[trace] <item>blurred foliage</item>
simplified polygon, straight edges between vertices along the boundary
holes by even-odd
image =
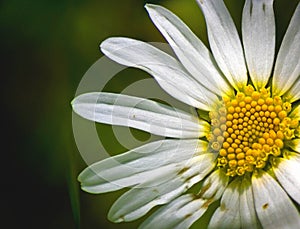
[[[177,0],[146,1],[134,0],[119,1],[115,0],[106,1],[102,0],[75,1],[39,0],[4,0],[0,4],[2,83],[1,91],[3,120],[4,146],[2,152],[7,158],[3,161],[2,208],[6,211],[2,223],[10,228],[75,228],[80,225],[84,228],[135,228],[142,220],[126,224],[112,224],[105,218],[109,208],[122,191],[100,195],[91,195],[80,191],[76,178],[80,171],[86,166],[77,150],[72,134],[70,102],[74,96],[77,86],[86,70],[98,59],[102,56],[98,47],[100,42],[110,36],[124,36],[149,41],[165,41],[151,22],[144,8],[144,3],[162,4],[180,16],[204,42],[208,46],[204,19],[195,1]],[[298,0],[277,0],[275,4],[277,31],[277,50]],[[120,73],[106,88],[107,91],[117,92],[135,80],[150,77],[138,70],[131,70]],[[98,125],[102,133],[107,133],[102,138],[108,150],[115,154],[126,150],[121,146],[116,144],[110,127],[106,125]],[[225,0],[227,5],[237,25],[240,29],[240,20],[243,4],[241,0]],[[137,133],[141,140],[147,140],[147,134]],[[197,225],[208,221],[211,211]]]

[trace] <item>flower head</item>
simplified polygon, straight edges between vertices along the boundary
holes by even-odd
[[[113,60],[123,65],[137,67],[151,74],[163,89],[178,100],[196,108],[198,116],[149,100],[130,96],[107,93],[89,93],[78,96],[73,102],[74,111],[85,118],[102,123],[132,127],[170,138],[147,144],[123,154],[109,158],[91,165],[80,174],[79,179],[82,185],[82,189],[92,193],[105,193],[127,187],[133,188],[118,199],[109,211],[109,219],[115,222],[131,221],[141,217],[158,205],[164,205],[142,223],[141,228],[188,228],[203,215],[212,203],[220,200],[219,206],[214,213],[209,224],[209,228],[260,228],[300,228],[300,217],[297,208],[300,203],[300,107],[298,102],[300,97],[299,77],[300,73],[300,7],[299,3],[292,18],[275,61],[275,23],[272,0],[246,0],[242,20],[242,43],[233,22],[222,0],[198,0],[199,5],[202,10],[206,20],[209,41],[212,54],[205,46],[179,18],[163,7],[147,4],[146,8],[152,20],[171,46],[175,54],[176,58],[146,43],[128,38],[109,38],[101,44],[101,51]],[[204,181],[196,193],[186,192],[194,185]]]

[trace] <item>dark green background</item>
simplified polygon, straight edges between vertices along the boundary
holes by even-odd
[[[145,2],[158,3],[170,9],[183,19],[207,45],[205,26],[202,15],[195,1],[179,0],[146,1],[138,0],[128,0],[124,1],[112,0],[67,1],[7,0],[0,3],[1,49],[1,83],[2,141],[2,156],[1,207],[5,213],[1,218],[1,225],[10,225],[9,228],[74,228],[79,225],[83,228],[135,228],[139,222],[124,224],[112,224],[106,218],[109,207],[123,191],[100,195],[91,195],[80,191],[76,178],[80,171],[86,166],[77,150],[72,133],[70,101],[73,99],[77,86],[87,69],[102,56],[98,47],[99,43],[109,36],[126,36],[148,41],[165,41],[152,24],[143,6]],[[298,0],[277,0],[275,4],[277,31],[277,50],[290,18]],[[139,71],[132,71],[128,75],[125,71],[106,87],[107,91],[117,92],[135,80],[149,76]],[[114,154],[126,150],[113,142],[111,130],[107,125],[98,125],[101,132],[107,133],[103,138],[108,149]],[[243,4],[241,0],[225,1],[239,28]],[[139,134],[140,139],[147,139],[147,135]]]

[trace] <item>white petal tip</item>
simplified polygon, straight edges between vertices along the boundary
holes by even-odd
[[[98,192],[91,190],[91,187],[89,186],[84,186],[82,183],[81,185],[81,189],[86,192],[92,194],[98,194],[102,192]]]
[[[147,3],[147,5],[146,3],[144,7],[147,9],[156,7],[155,6],[154,4]]]
[[[109,221],[113,222],[114,223],[119,223],[124,222],[126,221],[124,216],[117,216],[114,214],[109,212],[107,217]]]

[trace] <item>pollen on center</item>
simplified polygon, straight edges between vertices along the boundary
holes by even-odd
[[[282,98],[278,96],[271,97],[269,90],[264,88],[259,91],[254,90],[252,86],[248,84],[242,92],[238,92],[233,98],[224,97],[222,103],[218,105],[216,110],[210,112],[209,114],[211,121],[211,132],[208,138],[211,151],[219,153],[217,166],[226,170],[226,174],[233,177],[237,175],[241,176],[248,172],[252,172],[258,169],[263,169],[268,163],[270,158],[281,156],[284,145],[286,140],[290,140],[296,136],[294,134],[299,124],[297,119],[290,118],[289,116],[292,106],[289,102],[284,102]]]

